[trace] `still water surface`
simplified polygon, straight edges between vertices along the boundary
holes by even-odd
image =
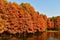
[[[33,35],[28,34],[30,35],[26,35],[20,38],[18,37],[0,37],[0,40],[60,40],[60,32],[45,32],[37,34]]]

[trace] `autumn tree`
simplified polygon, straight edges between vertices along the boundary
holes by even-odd
[[[48,24],[47,28],[50,29],[54,29],[54,23],[53,19],[49,18],[47,20],[47,26]]]

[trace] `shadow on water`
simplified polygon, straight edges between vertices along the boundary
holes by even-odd
[[[17,35],[19,34],[13,35],[5,34],[1,35],[3,34],[0,34],[0,40],[60,40],[60,32],[44,32],[40,33],[30,34],[22,35],[24,34]]]

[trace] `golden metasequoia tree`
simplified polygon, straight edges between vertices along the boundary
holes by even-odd
[[[56,16],[58,17],[55,17],[55,26],[57,30],[60,30],[60,16]]]
[[[27,3],[21,3],[21,4],[18,4],[14,2],[12,3],[12,2],[8,2],[6,0],[0,0],[0,33],[3,33],[5,31],[12,34],[16,34],[16,33],[35,33],[35,32],[39,31],[39,32],[42,32],[45,31],[47,28],[50,28],[51,29],[51,28],[54,28],[55,25],[58,25],[57,27],[60,28],[60,25],[59,24],[60,24],[59,20],[60,20],[60,17],[57,18],[57,19],[54,19],[54,20],[53,19],[47,18],[47,16],[36,11],[35,10],[30,4]],[[55,21],[55,20],[57,20]],[[56,21],[57,21],[57,22]],[[56,23],[55,23],[56,22]]]
[[[48,27],[46,28],[50,29],[54,29],[54,23],[52,19],[50,18],[48,18],[47,21],[47,25]]]

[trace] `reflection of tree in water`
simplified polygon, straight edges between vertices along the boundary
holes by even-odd
[[[8,38],[4,38],[0,37],[0,40],[8,40]]]
[[[58,40],[60,40],[60,32],[57,33],[58,35],[57,34]]]
[[[47,38],[47,32],[43,33],[40,37],[39,35],[38,40],[46,40]]]
[[[56,40],[60,39],[60,33],[58,32],[47,32],[49,33],[45,32],[39,35],[35,35],[31,37],[28,37],[27,40]]]
[[[47,33],[36,33],[36,34],[31,36],[31,35],[27,37],[26,36],[27,40],[46,40],[47,38]]]
[[[47,34],[49,39],[50,36],[51,37],[55,37],[54,32],[48,32]]]
[[[42,33],[30,34],[27,35],[27,33],[24,37],[23,33],[21,36],[20,34],[20,38],[18,35],[14,36],[11,36],[7,35],[3,37],[4,36],[0,37],[0,40],[60,40],[60,32],[55,32],[57,33],[53,32],[46,32]],[[22,35],[23,35],[23,36],[22,37]]]
[[[18,38],[14,37],[13,37],[8,40],[18,40]]]
[[[47,36],[48,34],[47,40],[58,40],[57,36],[58,36],[56,32],[48,32]]]
[[[51,38],[53,37],[46,39],[48,40],[59,40],[56,38]]]

